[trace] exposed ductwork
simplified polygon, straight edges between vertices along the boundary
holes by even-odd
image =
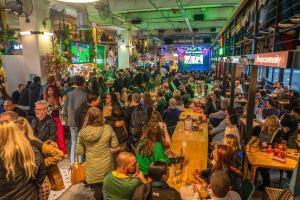
[[[79,7],[75,10],[77,10],[77,28],[82,29],[86,29],[91,28],[91,23],[89,21],[89,16],[86,6],[81,6],[83,7]]]

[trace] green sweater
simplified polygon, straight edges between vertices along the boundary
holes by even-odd
[[[164,149],[160,142],[156,142],[152,156],[148,158],[140,155],[139,153],[137,156],[137,161],[139,164],[140,171],[143,172],[144,175],[148,175],[148,171],[149,167],[152,162],[157,161],[159,160],[164,161],[168,164],[170,163],[169,159],[165,153],[164,154]]]
[[[105,177],[103,183],[103,189],[102,187],[104,198],[106,200],[129,200],[131,199],[136,187],[142,183],[139,179],[133,178],[129,178],[131,177],[121,174],[119,174],[115,171],[108,173]]]

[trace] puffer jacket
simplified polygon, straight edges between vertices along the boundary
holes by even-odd
[[[103,182],[104,177],[107,172],[111,171],[113,166],[112,163],[111,147],[115,149],[118,145],[118,141],[116,136],[113,130],[109,125],[106,124],[100,127],[88,126],[81,129],[79,133],[77,145],[77,155],[84,155],[85,153],[86,159],[85,171],[86,177],[86,183],[91,184],[99,183]]]
[[[4,171],[5,171],[4,162],[6,162],[0,159],[0,199],[3,200],[38,200],[38,195],[39,189],[44,180],[46,176],[46,172],[42,156],[40,152],[37,148],[33,146],[32,148],[34,152],[35,156],[35,162],[37,167],[36,170],[35,177],[37,178],[27,181],[26,180],[26,175],[24,170],[19,166],[16,167],[16,175],[12,178],[8,180],[6,179]]]

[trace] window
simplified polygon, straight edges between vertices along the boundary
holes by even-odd
[[[272,82],[272,78],[273,68],[269,67],[268,68],[267,81]]]
[[[290,79],[290,75],[291,71],[290,69],[284,69],[283,82],[284,86],[289,86]]]
[[[279,73],[280,69],[278,68],[274,68],[273,78],[272,82],[275,82],[279,80]]]
[[[291,88],[292,90],[296,90],[299,91],[300,89],[300,70],[293,70],[292,81]]]

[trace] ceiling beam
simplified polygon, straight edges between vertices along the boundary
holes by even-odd
[[[189,20],[188,17],[187,17],[185,12],[183,6],[182,0],[176,0],[178,6],[180,10],[181,14],[187,25],[190,32],[193,33],[193,29],[192,28]]]

